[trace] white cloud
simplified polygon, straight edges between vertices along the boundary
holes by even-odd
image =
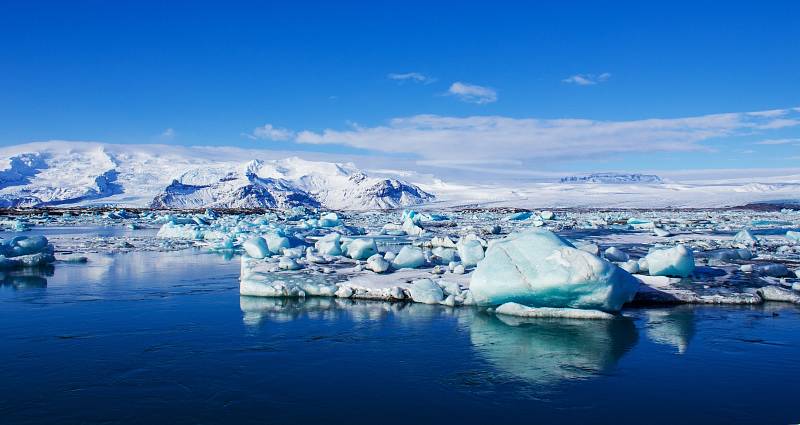
[[[521,166],[522,162],[518,160],[508,159],[432,159],[428,160],[420,160],[415,163],[419,165],[435,166],[449,168],[454,167],[486,165],[505,166]]]
[[[172,128],[167,128],[159,135],[159,139],[163,141],[170,141],[174,139],[176,135],[176,131]]]
[[[410,72],[406,73],[391,73],[387,75],[387,78],[393,80],[402,82],[409,81],[419,83],[427,84],[431,83],[435,81],[435,79],[429,76],[416,72]]]
[[[257,139],[279,141],[287,141],[292,139],[295,135],[294,131],[284,128],[276,127],[271,124],[267,124],[256,128],[247,136],[252,139]]]
[[[776,127],[785,128],[800,125],[800,112],[786,109],[783,114],[766,116],[748,113],[728,113],[669,119],[648,119],[625,121],[601,121],[585,119],[559,119],[513,118],[498,116],[451,117],[434,115],[420,115],[391,119],[387,125],[368,127],[354,125],[345,130],[301,131],[294,137],[295,142],[309,144],[336,144],[392,154],[412,154],[434,166],[439,161],[479,161],[530,161],[556,159],[598,158],[637,153],[712,151],[702,143],[711,139],[757,134]]]
[[[497,101],[497,93],[494,89],[487,87],[460,82],[454,82],[449,88],[447,94],[454,96],[465,102],[480,104],[491,103]]]
[[[800,138],[784,138],[782,139],[769,139],[761,141],[754,143],[757,145],[775,145],[796,144],[800,144]]]
[[[566,78],[562,80],[562,82],[572,84],[580,85],[582,86],[593,85],[604,82],[610,80],[611,74],[606,72],[598,75],[592,74],[577,74]]]

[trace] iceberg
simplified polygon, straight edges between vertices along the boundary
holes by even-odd
[[[420,236],[424,234],[425,230],[417,224],[419,222],[414,220],[410,217],[407,217],[404,221],[402,225],[402,229],[407,235],[414,236]]]
[[[281,254],[285,248],[290,248],[291,244],[288,238],[278,233],[270,233],[263,235],[264,240],[265,240],[268,247],[270,253],[275,254]]]
[[[24,236],[18,236],[10,240],[9,244],[4,247],[2,254],[13,257],[38,253],[43,251],[48,245],[48,240],[43,236],[32,236],[28,237]]]
[[[297,270],[303,267],[293,258],[289,257],[281,257],[278,265],[280,269],[285,270]]]
[[[330,233],[321,238],[315,243],[315,247],[320,255],[326,255],[337,256],[342,255],[341,244],[341,235],[337,233]]]
[[[753,270],[762,275],[766,276],[779,278],[786,277],[792,277],[793,275],[785,265],[777,263],[769,263],[765,264],[760,264],[755,266]]]
[[[54,247],[44,236],[17,236],[9,240],[0,242],[0,269],[10,269],[22,267],[34,267],[43,266],[55,262]]]
[[[461,263],[466,267],[477,265],[484,257],[485,255],[483,247],[479,241],[475,239],[469,239],[465,240],[462,238],[457,245],[458,253],[461,259]]]
[[[444,293],[441,287],[430,279],[420,279],[412,282],[412,284],[409,290],[412,300],[415,302],[426,304],[438,304],[444,300]]]
[[[621,263],[617,265],[627,272],[634,274],[635,273],[639,273],[640,269],[638,261],[634,260],[628,260],[628,261]]]
[[[674,247],[654,250],[643,259],[646,263],[648,272],[651,276],[662,276],[687,277],[693,272],[695,267],[693,252],[684,245],[678,245]]]
[[[368,238],[364,239],[354,239],[347,247],[347,254],[350,258],[358,260],[365,260],[378,252],[377,246],[374,240],[375,239]]]
[[[581,250],[549,231],[541,229],[534,229],[521,233],[513,234],[492,244],[487,251],[484,260],[479,263],[471,278],[470,290],[477,305],[497,305],[509,302],[514,302],[533,307],[560,307],[591,309],[607,311],[618,311],[623,304],[632,300],[639,286],[638,280],[614,264]]]
[[[260,237],[255,237],[248,240],[243,243],[242,247],[249,256],[260,259],[264,258],[270,255],[270,252],[268,248],[267,243],[264,238]]]
[[[615,247],[608,247],[604,252],[604,257],[608,260],[614,262],[625,262],[629,260],[629,255],[621,250]]]
[[[790,290],[778,287],[779,286],[770,285],[758,289],[757,293],[763,300],[768,301],[789,302],[791,303],[800,304],[800,295]]]
[[[366,264],[366,268],[376,273],[383,273],[389,269],[390,263],[383,258],[380,254],[374,254],[367,259]]]
[[[511,214],[504,219],[507,221],[519,221],[529,219],[532,215],[532,213],[528,211],[522,211],[524,212],[519,212]]]
[[[599,245],[591,243],[587,243],[589,244],[585,244],[577,245],[576,248],[587,252],[593,255],[598,256],[600,255],[600,250]]]
[[[654,227],[653,231],[656,236],[661,237],[666,237],[673,236],[671,232],[663,228],[659,227]]]
[[[341,221],[336,213],[331,212],[321,216],[319,220],[319,226],[325,228],[335,227],[342,224]]]
[[[457,251],[451,248],[446,248],[439,246],[436,247],[431,250],[431,261],[436,264],[447,265],[452,262],[456,261],[456,257]]]
[[[398,254],[392,261],[392,266],[397,269],[409,268],[411,269],[420,267],[426,262],[422,251],[418,248],[411,246],[403,246]]]
[[[749,229],[745,228],[740,231],[734,236],[733,241],[736,243],[743,244],[747,246],[753,246],[758,244],[758,240],[752,233]]]
[[[752,254],[749,249],[742,248],[737,249],[723,249],[712,252],[708,254],[709,258],[710,258],[725,262],[729,262],[741,260],[749,260],[752,258]]]

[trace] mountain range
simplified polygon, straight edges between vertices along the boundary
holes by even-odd
[[[180,148],[152,145],[117,145],[75,142],[52,142],[17,146],[12,150],[6,149],[5,157],[0,157],[0,207],[36,207],[66,205],[113,205],[159,208],[278,208],[300,206],[336,209],[384,209],[410,206],[433,200],[434,196],[414,185],[398,179],[371,177],[351,164],[309,161],[294,157],[275,160],[254,159],[242,161],[242,150],[216,150],[209,148]]]
[[[112,144],[85,142],[51,141],[0,147],[0,207],[97,206],[168,208],[276,208],[302,206],[342,210],[392,209],[435,203],[436,208],[487,207],[541,208],[706,208],[729,207],[761,202],[800,204],[800,173],[786,169],[787,174],[775,176],[689,179],[673,174],[664,179],[652,174],[620,173],[599,173],[578,175],[545,181],[533,181],[522,178],[494,180],[492,175],[477,170],[464,179],[442,178],[412,170],[414,162],[405,161],[374,169],[360,169],[346,158],[342,161],[312,161],[276,151],[227,147],[195,147],[149,144]],[[353,160],[364,161],[366,157],[354,156]]]

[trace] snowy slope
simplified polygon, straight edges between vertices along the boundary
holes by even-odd
[[[534,208],[707,208],[731,207],[763,202],[800,203],[800,176],[785,176],[785,182],[775,183],[751,183],[707,182],[647,184],[533,183],[511,187],[506,186],[453,184],[440,181],[429,184],[419,184],[423,189],[437,194],[437,205],[451,207],[460,206]]]
[[[369,177],[353,165],[308,161],[297,158],[278,160],[246,160],[259,152],[241,149],[187,148],[156,145],[120,145],[74,142],[48,142],[14,146],[0,150],[0,207],[23,206],[110,204],[125,206],[143,206],[188,208],[211,207],[245,208],[294,206],[298,205],[344,209],[392,208],[414,205],[434,199],[432,195],[411,184],[397,180]]]
[[[439,179],[407,169],[379,169],[366,173],[352,164],[305,160],[266,150],[210,147],[181,147],[161,145],[122,145],[76,142],[44,142],[0,148],[0,206],[85,205],[112,204],[121,206],[195,208],[212,206],[237,208],[278,207],[297,205],[320,206],[335,209],[368,209],[401,207],[429,203],[439,207],[470,206],[506,206],[524,208],[608,207],[619,208],[669,208],[726,207],[758,202],[800,202],[800,174],[752,178],[700,179],[687,174],[687,181],[673,175],[659,183],[647,175],[598,173],[566,182],[533,183],[522,181],[492,185],[488,176],[476,172],[474,181],[458,182]]]

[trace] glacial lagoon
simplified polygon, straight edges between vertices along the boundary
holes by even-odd
[[[800,388],[800,308],[796,304],[627,306],[612,320],[531,319],[491,314],[479,308],[319,297],[284,298],[239,296],[240,255],[214,253],[195,247],[157,251],[132,248],[109,249],[120,241],[149,241],[158,229],[37,227],[27,233],[49,235],[56,245],[98,237],[109,238],[107,247],[95,240],[84,263],[58,262],[51,267],[4,272],[0,292],[0,412],[4,424],[43,423],[376,423],[414,423],[518,421],[533,423],[679,423],[687,419],[705,423],[794,423],[800,419],[795,399]]]

